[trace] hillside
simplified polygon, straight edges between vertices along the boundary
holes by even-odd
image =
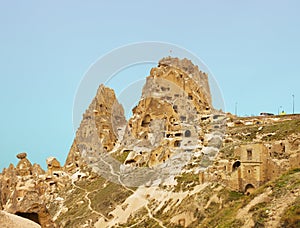
[[[60,210],[78,204],[78,198],[83,199],[80,205],[80,211],[75,207],[59,216],[57,222],[63,226],[76,227],[87,223],[89,227],[96,221],[96,227],[114,226],[119,227],[235,227],[299,227],[300,222],[299,213],[300,187],[300,169],[293,168],[279,176],[275,176],[273,180],[267,181],[248,195],[242,191],[238,191],[225,183],[223,179],[201,183],[201,176],[192,172],[187,168],[182,174],[175,177],[176,185],[160,185],[148,187],[129,188],[111,183],[100,177],[89,178],[76,181],[70,186],[69,193],[60,195],[66,201],[59,205]],[[274,124],[272,117],[263,125],[265,130],[260,132],[258,137],[270,133],[268,129],[276,129],[279,136],[283,129],[289,131],[288,138],[299,134],[299,116],[294,116],[290,121],[288,117],[278,118]],[[221,161],[234,159],[234,155],[226,149],[242,144],[244,139],[238,142],[234,139],[232,143],[224,144],[214,164],[210,169],[215,170]],[[239,125],[228,129],[227,133],[236,132],[247,134],[253,131],[254,126],[243,126]],[[277,141],[266,140],[262,142],[276,144]],[[246,139],[248,145],[253,142]],[[266,121],[265,117],[258,119]],[[54,211],[59,211],[55,206]],[[99,220],[99,216],[103,218]]]
[[[157,67],[152,68],[142,91],[140,101],[134,109],[132,117],[126,122],[123,108],[119,103],[113,90],[100,84],[96,95],[84,115],[64,165],[52,157],[47,159],[47,170],[45,171],[37,164],[31,164],[25,152],[17,155],[19,162],[16,167],[12,164],[0,174],[0,209],[27,218],[45,227],[232,227],[300,227],[299,207],[300,195],[300,115],[264,116],[242,118],[214,109],[208,82],[208,75],[188,60],[168,57],[160,60]]]

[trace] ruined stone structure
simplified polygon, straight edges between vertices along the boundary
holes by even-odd
[[[277,178],[288,170],[300,167],[300,155],[299,136],[295,135],[283,140],[271,141],[267,143],[261,141],[262,136],[258,134],[253,142],[242,143],[234,147],[234,151],[232,158],[220,159],[224,155],[220,153],[216,163],[206,171],[199,174],[200,182],[203,183],[207,181],[218,181],[235,190],[243,192],[250,193],[256,188],[269,181]],[[227,123],[231,128],[235,125],[246,125],[246,126],[265,123],[270,123],[278,121],[277,119],[273,120],[270,118],[246,118],[245,121],[238,120],[238,121],[228,119]],[[226,143],[233,143],[233,139],[228,135],[224,141],[226,148]],[[270,133],[265,136],[273,136],[275,133]],[[244,138],[250,136],[249,134],[244,134]],[[262,126],[258,129],[261,130]]]
[[[248,191],[252,189],[256,188],[271,179],[270,171],[271,170],[267,169],[268,165],[271,161],[268,158],[268,152],[266,147],[263,144],[260,143],[256,144],[252,144],[242,145],[236,149],[235,153],[237,157],[240,157],[240,159],[230,163],[231,167],[227,167],[228,170],[231,171],[230,177],[228,179],[228,185],[240,191]]]

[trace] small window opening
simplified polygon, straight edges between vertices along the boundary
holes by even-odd
[[[186,130],[185,133],[185,137],[190,137],[191,135],[191,131],[190,130]]]
[[[247,149],[247,160],[252,160],[252,149]]]
[[[174,142],[174,147],[180,147],[181,143],[182,142],[178,140]]]

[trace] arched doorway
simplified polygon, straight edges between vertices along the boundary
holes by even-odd
[[[232,171],[236,171],[238,168],[239,166],[240,168],[241,162],[240,161],[236,161],[233,163],[232,170]]]
[[[252,194],[255,189],[254,185],[250,184],[247,184],[245,187],[245,194],[248,195]]]

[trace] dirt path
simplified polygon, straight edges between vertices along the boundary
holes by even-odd
[[[148,216],[156,221],[160,226],[161,227],[165,228],[162,221],[156,218],[148,207],[149,202],[146,198],[146,196],[142,194],[127,187],[121,180],[121,178],[119,174],[115,172],[113,166],[100,157],[101,161],[110,167],[110,171],[112,175],[117,177],[118,179],[119,184],[124,188],[132,193],[132,197],[131,195],[123,204],[125,204],[127,209],[128,210],[123,210],[121,204],[121,207],[118,207],[113,211],[109,214],[115,215],[113,219],[109,221],[108,219],[104,220],[105,217],[102,216],[95,225],[97,227],[110,227],[116,225],[114,224],[122,223],[126,222],[131,213],[143,207],[145,207],[146,208],[148,212]],[[128,209],[131,208],[131,210]]]
[[[95,190],[90,192],[83,188],[75,184],[75,182],[72,178],[72,182],[71,182],[74,187],[81,190],[85,192],[85,196],[84,197],[88,202],[88,207],[91,212],[101,216],[102,217],[106,219],[107,219],[106,216],[105,216],[101,213],[93,209],[91,205],[92,203],[90,198],[88,197],[89,195],[90,194],[96,191],[98,191],[98,189]]]
[[[237,219],[246,221],[245,222],[243,227],[254,227],[254,222],[252,218],[252,214],[254,213],[250,213],[249,210],[254,206],[267,200],[268,199],[268,195],[272,192],[270,190],[267,192],[265,192],[260,195],[257,196],[244,207],[239,210],[237,215],[236,218]]]
[[[272,203],[272,205],[269,212],[269,220],[265,222],[266,227],[279,227],[281,218],[281,216],[286,209],[294,202],[299,195],[300,189],[298,189],[298,191],[292,193],[290,192],[282,197],[278,198],[275,199]]]

